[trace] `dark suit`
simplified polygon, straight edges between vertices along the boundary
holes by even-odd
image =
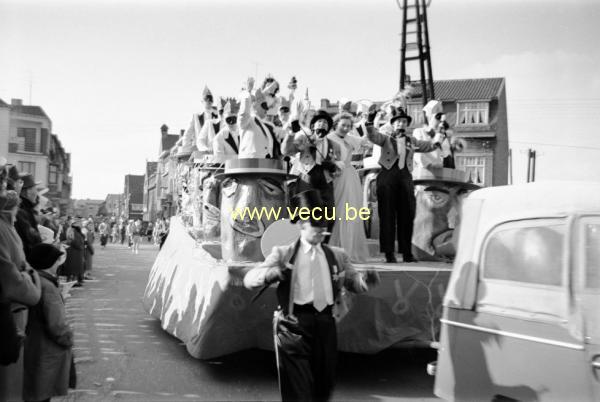
[[[349,257],[343,249],[322,244],[330,274],[334,303],[320,312],[313,308],[311,303],[303,305],[294,305],[294,315],[298,320],[299,335],[294,335],[292,340],[275,324],[274,331],[276,346],[281,396],[283,401],[326,400],[330,397],[334,385],[337,353],[337,337],[335,320],[339,318],[344,307],[340,294],[343,287],[353,292],[362,292],[366,290],[360,273],[355,270],[351,264]],[[284,267],[288,263],[295,269],[294,263],[297,254],[302,248],[299,240],[287,246],[276,246],[263,263],[249,272],[244,279],[245,286],[251,289],[262,285],[260,271],[276,267]],[[279,308],[287,316],[290,301],[291,269],[285,280],[280,282],[277,291]]]
[[[431,142],[418,140],[406,135],[406,154],[404,166],[398,166],[399,160],[398,152],[391,136],[381,134],[370,125],[367,134],[369,140],[382,148],[379,163],[382,168],[377,177],[377,194],[380,223],[380,251],[384,253],[394,253],[396,236],[398,240],[399,250],[406,262],[413,259],[411,248],[411,244],[416,207],[412,175],[413,159],[414,152],[431,152],[439,146]]]

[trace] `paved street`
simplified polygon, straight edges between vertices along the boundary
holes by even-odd
[[[139,255],[133,255],[126,246],[110,245],[104,250],[97,244],[94,259],[93,280],[87,281],[84,287],[71,290],[71,296],[67,301],[67,312],[75,332],[75,356],[78,374],[78,388],[62,401],[159,400],[234,400],[278,400],[278,393],[274,354],[268,351],[252,350],[208,361],[196,360],[189,355],[180,341],[162,330],[158,321],[151,317],[143,310],[141,301],[150,268],[158,251],[157,247],[143,243]],[[335,400],[437,400],[432,395],[433,380],[425,372],[426,363],[436,358],[432,351],[409,351],[389,350],[373,356],[342,354],[340,358],[338,382],[334,396]]]

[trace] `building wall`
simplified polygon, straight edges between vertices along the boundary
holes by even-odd
[[[494,186],[504,185],[508,184],[508,157],[509,153],[508,132],[506,90],[505,86],[503,86],[497,102],[498,106],[497,111],[496,134],[496,151],[494,157],[494,169],[495,171],[493,183]]]
[[[8,157],[8,142],[10,131],[10,110],[6,107],[0,107],[0,156]]]

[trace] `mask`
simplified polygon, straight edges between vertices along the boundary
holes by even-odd
[[[223,181],[221,195],[221,238],[222,256],[225,261],[262,261],[263,257],[260,245],[261,239],[265,229],[276,220],[272,216],[270,220],[263,216],[261,220],[238,217],[232,217],[231,211],[242,211],[245,207],[252,208],[283,208],[286,204],[286,196],[282,182],[282,176],[262,174],[231,175]]]

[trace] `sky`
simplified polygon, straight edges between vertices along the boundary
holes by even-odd
[[[386,100],[392,98],[398,87],[401,14],[395,0],[217,0],[213,1],[155,0],[47,0],[0,0],[0,99],[22,98],[25,104],[41,105],[53,121],[53,131],[72,155],[73,198],[104,199],[108,193],[122,193],[126,174],[144,174],[145,162],[157,159],[161,124],[168,124],[171,134],[187,128],[193,114],[201,110],[201,91],[207,84],[215,96],[235,96],[248,76],[258,76],[259,83],[269,72],[285,86],[292,75],[297,77],[301,93],[307,88],[312,102],[317,104],[321,98]],[[428,12],[434,79],[506,77],[510,147],[513,151],[513,183],[526,181],[526,148],[537,150],[536,180],[600,180],[600,45],[600,0],[432,0]]]

